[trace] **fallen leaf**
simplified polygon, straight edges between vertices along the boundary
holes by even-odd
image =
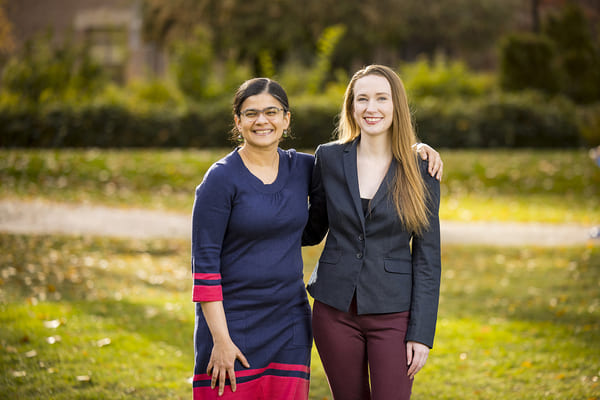
[[[51,320],[49,321],[44,321],[44,327],[51,329],[55,329],[59,327],[61,323],[60,322],[59,320]]]
[[[92,381],[91,380],[91,377],[88,375],[79,375],[81,376],[77,376],[76,378],[78,382],[83,382],[83,383]]]
[[[16,348],[12,346],[6,346],[5,348],[6,352],[11,353],[16,353],[18,352],[17,348]]]
[[[51,336],[46,338],[47,343],[52,344],[54,344],[61,341],[61,337],[57,335],[55,336]]]
[[[26,371],[13,371],[12,373],[13,377],[18,378],[27,376],[26,375]]]
[[[25,355],[27,358],[32,358],[37,356],[37,354],[36,350],[33,350],[26,352]]]
[[[109,338],[104,338],[97,341],[96,344],[99,347],[103,347],[109,345],[111,343],[111,339]]]
[[[529,361],[524,361],[521,365],[521,367],[530,368],[531,368],[533,364]]]

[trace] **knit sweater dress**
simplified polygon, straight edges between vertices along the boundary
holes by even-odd
[[[271,184],[264,184],[246,168],[236,149],[219,161],[213,164],[196,190],[192,221],[192,248],[193,298],[195,302],[222,301],[231,338],[248,360],[251,368],[244,368],[237,359],[235,365],[237,389],[233,394],[227,380],[223,398],[244,399],[308,399],[308,393],[312,339],[310,310],[303,281],[303,263],[301,253],[301,236],[308,217],[307,201],[314,158],[310,155],[279,149],[279,169],[277,179]],[[213,346],[211,334],[203,315],[200,304],[196,303],[195,337],[195,362],[193,384],[194,399],[217,399],[217,388],[210,389],[211,376],[205,374]]]

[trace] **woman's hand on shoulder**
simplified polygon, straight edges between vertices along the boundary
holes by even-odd
[[[244,355],[236,345],[230,339],[222,342],[216,341],[213,347],[209,363],[207,369],[207,374],[212,375],[211,385],[211,389],[214,389],[218,382],[218,393],[220,397],[224,392],[226,379],[229,377],[232,392],[236,392],[236,380],[234,367],[236,359],[240,361],[244,367],[249,368],[249,364]]]
[[[415,145],[416,147],[416,151],[420,156],[424,160],[428,160],[428,171],[431,176],[436,178],[437,180],[441,180],[443,172],[443,162],[439,153],[434,149],[428,145],[424,143],[419,143]]]

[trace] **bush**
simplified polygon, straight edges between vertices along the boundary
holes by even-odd
[[[500,47],[501,56],[500,67],[500,83],[502,88],[508,90],[537,89],[550,94],[558,92],[559,87],[560,75],[555,63],[555,50],[553,42],[548,37],[527,33],[507,35],[502,41]]]
[[[401,65],[398,72],[402,79],[410,98],[417,99],[429,96],[444,97],[444,98],[468,96],[480,96],[487,93],[494,88],[495,82],[492,75],[470,71],[464,63],[459,61],[454,61],[448,62],[444,57],[438,56],[432,63],[424,58],[412,63],[405,63]]]
[[[587,145],[591,147],[600,146],[600,103],[596,103],[590,105],[579,107],[577,115],[578,124],[581,134]]]
[[[549,16],[544,25],[544,32],[555,44],[557,50],[556,58],[562,72],[561,91],[578,103],[589,103],[600,100],[600,50],[597,43],[593,38],[586,18],[582,9],[574,3],[568,3],[559,14]]]
[[[230,101],[213,101],[174,110],[168,107],[150,107],[134,110],[122,104],[88,104],[77,107],[68,105],[41,108],[13,107],[0,108],[0,146],[7,147],[195,147],[199,148],[232,146],[228,135],[233,125]],[[452,100],[429,97],[421,99],[414,106],[417,132],[421,139],[437,147],[539,147],[575,147],[583,144],[579,132],[597,132],[597,107],[585,112],[591,116],[587,125],[577,125],[576,108],[569,100],[559,97],[549,100],[539,93],[530,92],[518,94],[507,94],[475,99],[456,98]],[[313,150],[318,144],[331,140],[340,106],[333,98],[307,96],[292,99],[292,139],[286,140],[282,146]]]
[[[201,99],[206,95],[207,87],[209,81],[213,60],[213,51],[210,43],[210,36],[206,30],[199,25],[194,31],[192,37],[185,41],[178,41],[172,47],[172,69],[178,85],[181,91],[186,95],[193,99],[197,100]]]
[[[484,147],[533,147],[540,148],[575,147],[582,144],[575,116],[575,106],[568,100],[560,97],[548,100],[539,93],[525,92],[526,93],[496,95],[488,98],[447,100],[431,98],[425,99],[418,104],[415,115],[417,132],[421,139],[437,147],[471,148]]]
[[[107,77],[98,64],[92,60],[87,50],[82,46],[73,45],[68,39],[60,46],[52,45],[52,35],[47,35],[34,38],[26,43],[21,53],[10,59],[4,68],[1,79],[2,86],[6,91],[19,95],[22,100],[30,104],[50,103],[56,101],[74,100],[78,101],[91,97],[100,91],[108,82]]]
[[[89,104],[78,107],[71,106],[38,108],[16,107],[0,108],[0,147],[98,147],[102,148],[119,147],[194,147],[201,148],[230,146],[229,133],[233,125],[230,102],[214,101],[210,103],[195,104],[184,110],[174,111],[165,107],[146,107],[142,110],[135,111],[123,104]],[[334,117],[337,110],[337,105],[306,101],[293,106],[292,133],[295,139],[288,139],[284,146],[300,148],[314,148],[316,144],[329,140],[334,126]]]

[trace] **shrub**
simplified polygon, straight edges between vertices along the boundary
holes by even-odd
[[[173,57],[172,64],[172,69],[178,85],[181,91],[186,95],[193,99],[198,100],[202,99],[206,94],[208,84],[210,77],[213,59],[213,52],[210,40],[210,36],[206,29],[199,26],[194,30],[191,39],[178,41],[173,44],[171,52]]]
[[[37,37],[27,42],[21,52],[9,60],[3,71],[2,78],[2,87],[8,91],[19,95],[23,101],[33,104],[47,103],[55,101],[74,100],[80,101],[91,97],[102,89],[108,81],[100,66],[92,60],[86,49],[82,46],[75,46],[68,39],[61,45],[52,45],[52,35]]]
[[[559,88],[560,74],[555,64],[555,50],[553,42],[548,37],[527,33],[519,33],[506,36],[501,42],[500,47],[501,56],[500,67],[500,83],[502,88],[508,90],[537,89],[550,94],[557,92]]]
[[[588,103],[600,100],[600,50],[590,31],[588,22],[581,8],[573,3],[568,3],[559,14],[549,16],[544,25],[544,32],[554,43],[557,49],[556,59],[562,71],[561,91],[578,103]]]
[[[33,108],[24,106],[0,108],[0,146],[7,147],[196,147],[201,148],[230,146],[229,133],[233,124],[230,100],[208,101],[178,108],[160,106],[128,107],[126,103],[113,102]],[[426,97],[414,104],[417,132],[423,141],[439,147],[575,147],[583,144],[578,132],[597,132],[597,107],[586,114],[590,116],[589,129],[577,124],[575,105],[565,98],[559,97],[548,99],[538,92],[496,95],[490,97],[442,99]],[[331,140],[341,103],[336,96],[305,96],[291,98],[293,139],[287,139],[282,146],[313,150],[317,145]]]
[[[585,106],[579,107],[577,115],[578,126],[582,136],[588,146],[593,147],[600,145],[600,103],[596,103]]]
[[[491,75],[487,74],[470,71],[464,63],[460,61],[454,61],[448,62],[443,56],[438,56],[432,63],[425,58],[422,58],[415,62],[411,63],[403,63],[400,67],[398,72],[404,83],[407,91],[410,97],[416,99],[428,96],[445,97],[445,98],[461,96],[479,96],[489,92],[494,86],[495,82]]]
[[[541,94],[533,92],[526,92],[517,94],[500,94],[488,98],[447,100],[430,98],[420,102],[417,106],[415,115],[417,132],[421,139],[437,147],[536,147],[540,148],[563,147],[575,147],[582,144],[575,118],[575,107],[569,100],[559,97],[548,100]]]

